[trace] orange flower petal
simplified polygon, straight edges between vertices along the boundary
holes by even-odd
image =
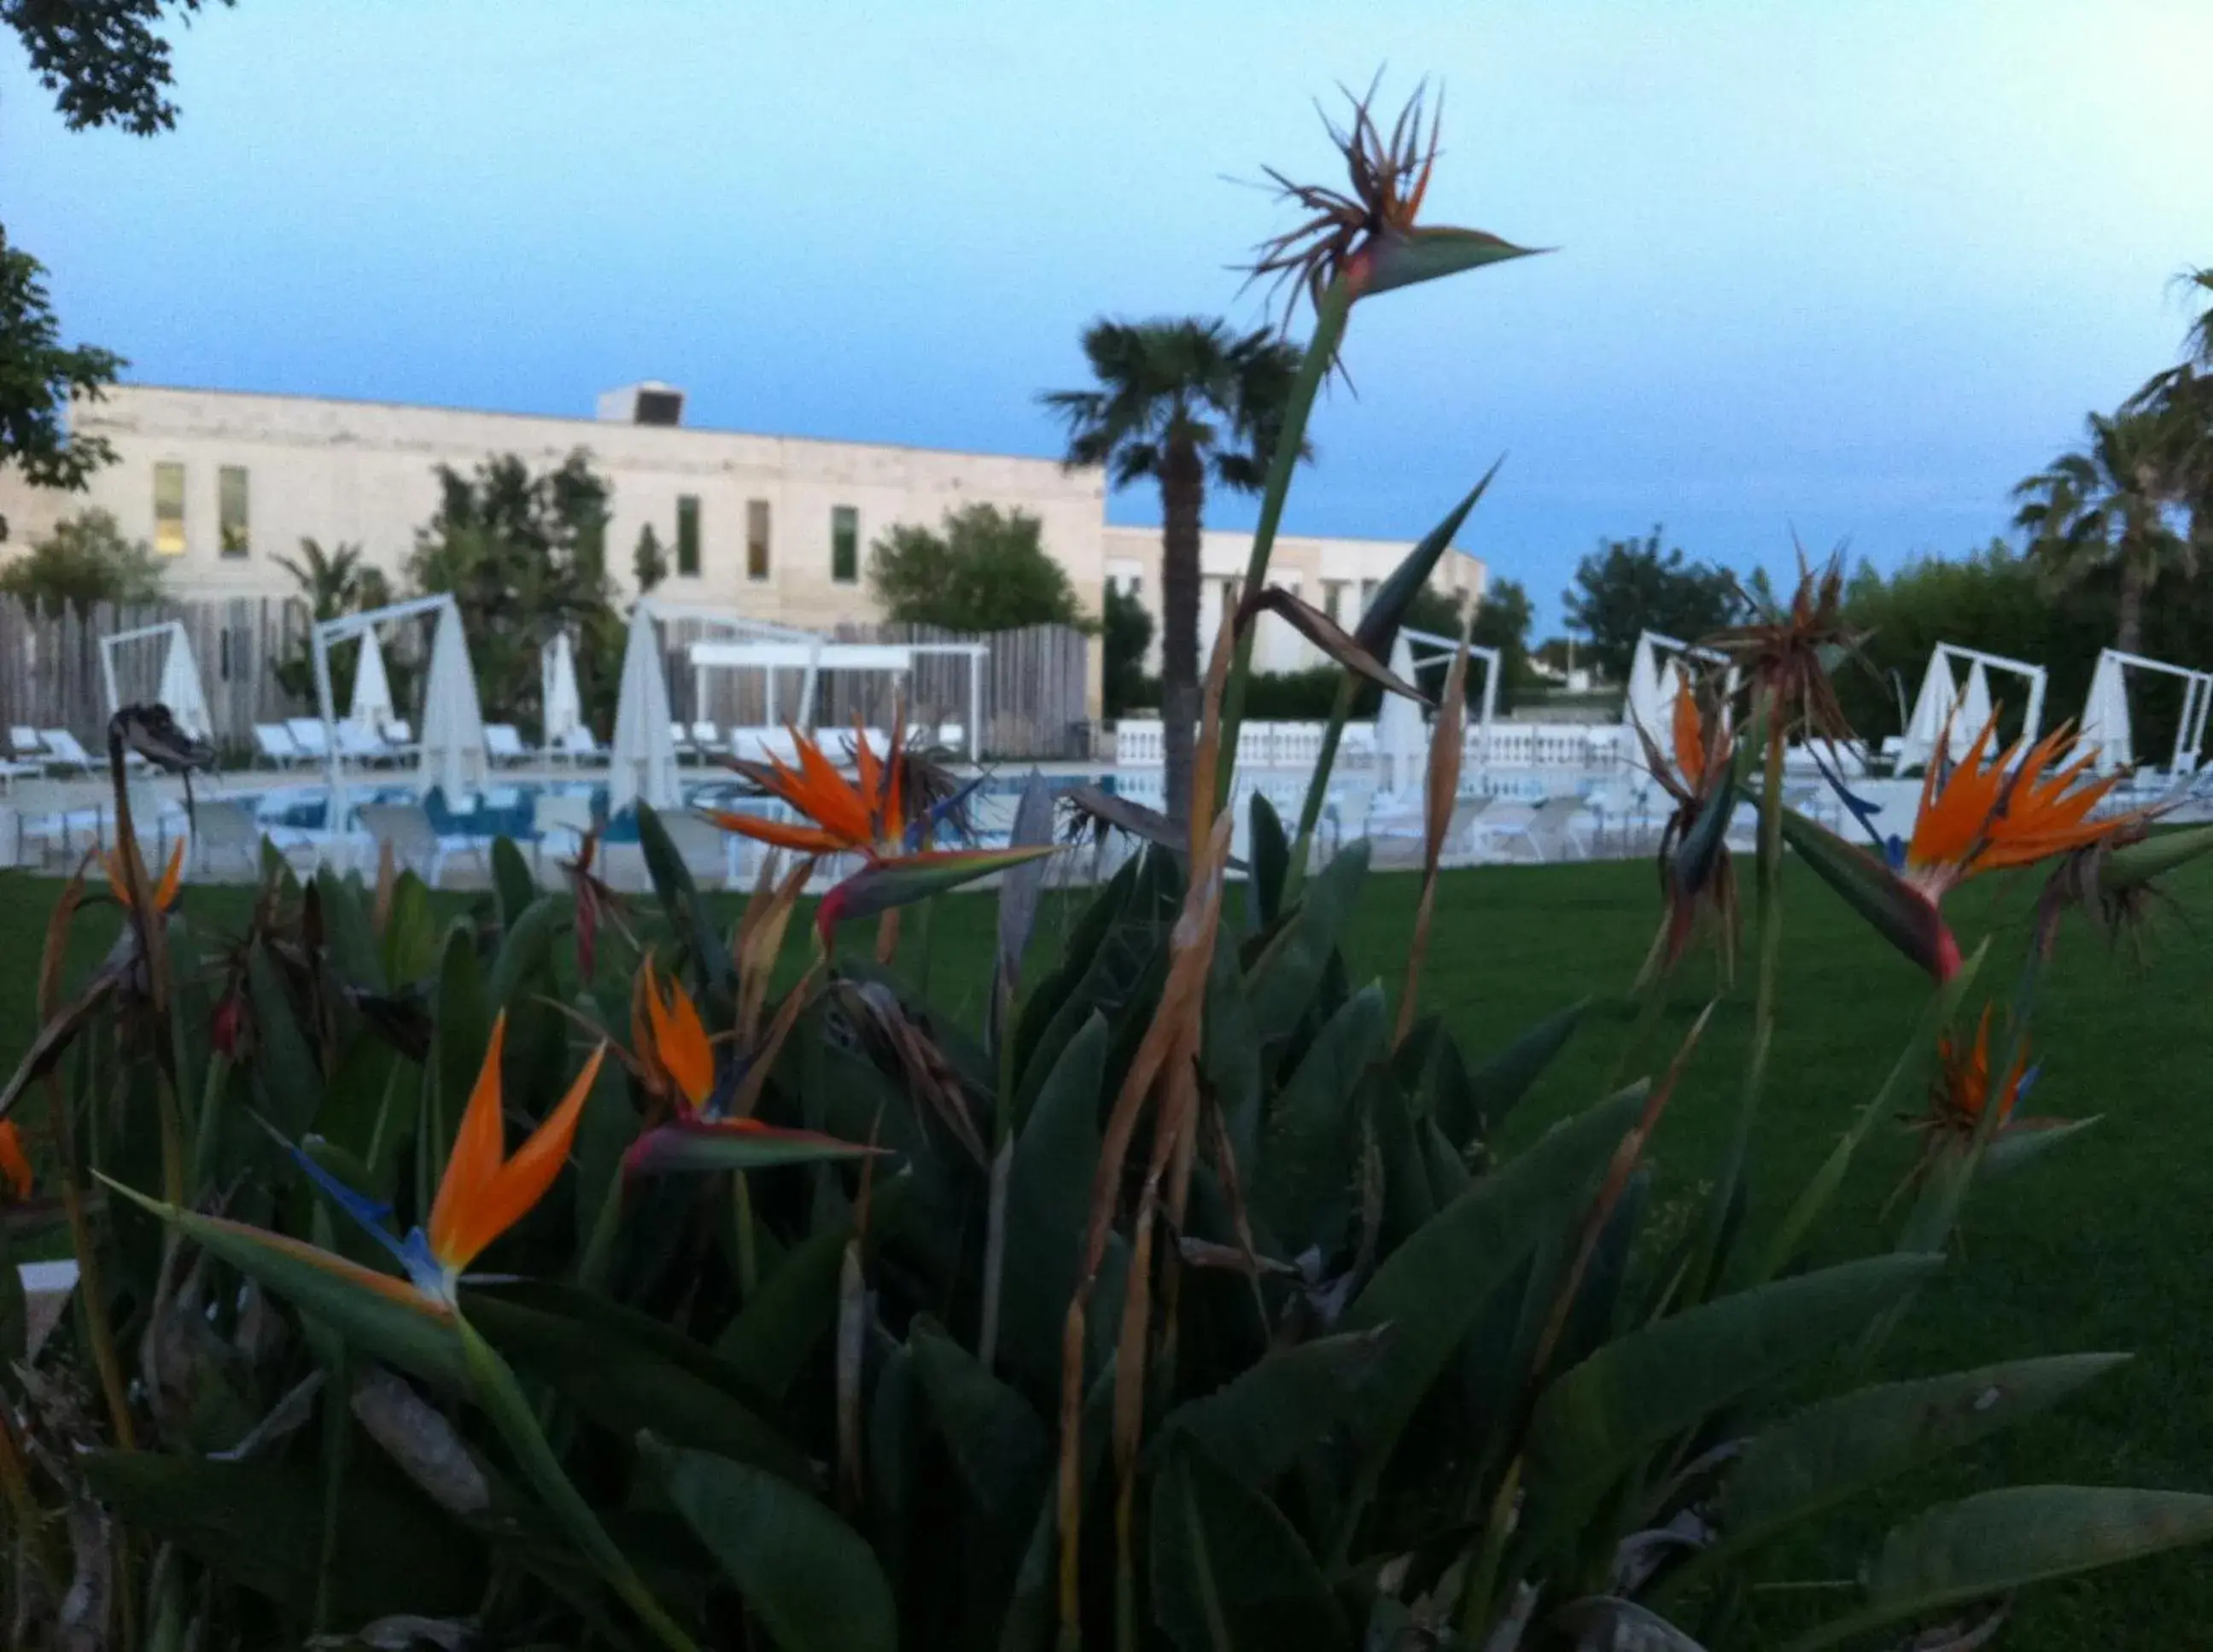
[[[680,983],[671,978],[668,999],[665,1003],[658,982],[649,963],[645,976],[647,1012],[650,1021],[655,1058],[695,1112],[704,1103],[714,1087],[714,1063],[712,1048],[696,1007]]]
[[[27,1199],[32,1193],[34,1182],[32,1168],[23,1147],[19,1126],[14,1119],[0,1120],[0,1180],[3,1180],[16,1200]]]
[[[776,846],[791,849],[808,854],[838,853],[857,846],[845,838],[815,827],[798,826],[747,814],[707,811],[710,819],[722,829]]]
[[[504,1144],[501,1065],[503,1049],[505,1016],[503,1010],[495,1021],[485,1055],[457,1134],[427,1225],[430,1247],[441,1263],[454,1271],[465,1266],[500,1230],[485,1231],[485,1196],[500,1172]]]
[[[1673,738],[1677,765],[1694,791],[1701,788],[1705,765],[1705,749],[1700,713],[1694,698],[1686,686],[1679,692],[1674,702],[1673,718]]]
[[[499,1170],[484,1196],[483,1223],[486,1230],[479,1251],[522,1218],[542,1198],[568,1159],[582,1112],[607,1053],[605,1042],[596,1047],[559,1104]]]

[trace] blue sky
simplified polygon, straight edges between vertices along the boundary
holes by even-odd
[[[1387,65],[1387,101],[1426,73],[1446,87],[1445,150],[1427,214],[1559,252],[1363,304],[1349,344],[1359,396],[1336,394],[1317,418],[1318,465],[1293,492],[1289,526],[1318,533],[1417,535],[1500,450],[1512,456],[1463,542],[1530,588],[1548,625],[1576,560],[1599,539],[1661,522],[1688,551],[1745,569],[1844,539],[1879,563],[1976,546],[2004,527],[2007,489],[2173,355],[2186,318],[2167,283],[2213,251],[2204,177],[2213,116],[2198,77],[2213,55],[2213,10],[2200,4],[1556,0],[1550,3],[1044,3],[729,5],[666,0],[388,0],[349,7],[248,0],[179,34],[180,128],[155,140],[65,132],[9,41],[0,46],[0,212],[12,238],[47,261],[68,332],[122,351],[149,381],[584,414],[600,388],[649,375],[684,384],[696,424],[1043,454],[1056,445],[1033,393],[1082,381],[1076,334],[1095,314],[1259,313],[1230,266],[1283,219],[1252,180],[1263,162],[1323,179],[1332,164],[1310,100]],[[1142,492],[1114,502],[1117,521],[1157,520]],[[1222,499],[1211,520],[1248,524],[1249,501]]]

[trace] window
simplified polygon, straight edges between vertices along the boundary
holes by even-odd
[[[697,577],[701,570],[700,521],[699,500],[696,496],[680,495],[677,500],[675,572],[681,576]]]
[[[156,462],[154,468],[155,548],[159,554],[172,556],[182,555],[186,549],[185,507],[185,466],[180,462]]]
[[[857,509],[840,504],[832,508],[831,571],[832,580],[842,584],[857,582],[859,527]]]
[[[1372,604],[1380,585],[1380,582],[1373,579],[1361,581],[1361,613],[1363,617]]]
[[[1344,594],[1349,581],[1323,581],[1324,612],[1329,619],[1342,625],[1344,619],[1343,609]]]
[[[218,503],[220,552],[224,558],[243,558],[250,552],[248,472],[245,467],[225,466],[219,469]]]
[[[771,576],[771,505],[767,500],[753,499],[747,503],[747,575],[750,581],[767,581]]]

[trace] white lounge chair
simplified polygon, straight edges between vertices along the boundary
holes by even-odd
[[[513,765],[526,762],[534,753],[523,743],[518,728],[509,723],[485,723],[484,727],[485,745],[489,760],[495,765],[505,764]]]
[[[438,887],[448,857],[457,850],[476,855],[479,853],[473,839],[439,835],[425,808],[419,802],[404,803],[364,803],[356,811],[361,827],[373,845],[391,844],[396,863],[417,871],[431,887]]]
[[[192,830],[191,853],[196,875],[206,875],[217,856],[235,855],[249,879],[258,871],[264,832],[251,808],[237,798],[219,797],[202,800],[196,806]]]
[[[703,719],[693,722],[690,726],[689,737],[694,749],[704,759],[716,755],[725,749],[720,729],[713,721]]]
[[[368,766],[376,766],[392,762],[393,754],[390,747],[377,733],[349,720],[338,722],[335,726],[339,756],[344,760]]]
[[[39,731],[51,765],[64,771],[74,769],[90,776],[98,766],[71,731],[62,728],[50,728]]]
[[[395,761],[405,760],[418,755],[419,748],[410,723],[403,719],[386,720],[381,728],[382,739]]]
[[[258,756],[275,768],[289,769],[302,762],[302,755],[285,724],[257,723],[253,726]]]
[[[579,724],[564,732],[559,747],[560,753],[573,763],[581,764],[588,761],[604,765],[608,759],[608,750],[598,743],[590,728]]]
[[[35,771],[42,772],[49,756],[36,728],[25,725],[15,725],[9,729],[9,758],[19,764],[27,765]]]
[[[582,839],[595,826],[590,798],[582,793],[559,791],[541,791],[533,797],[530,827],[537,856],[540,858],[549,850],[559,857],[573,859],[580,851]]]
[[[1424,814],[1399,812],[1382,817],[1371,817],[1365,833],[1370,844],[1371,864],[1381,869],[1420,866],[1425,856],[1427,824]],[[1486,796],[1457,796],[1441,845],[1440,863],[1449,863],[1463,857],[1471,831],[1488,810],[1493,800]]]
[[[316,764],[325,762],[331,753],[324,724],[317,718],[299,717],[288,719],[284,725],[296,747],[306,761]]]

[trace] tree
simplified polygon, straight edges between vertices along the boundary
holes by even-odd
[[[1681,548],[1661,549],[1662,529],[1656,526],[1647,538],[1602,541],[1598,552],[1580,560],[1573,584],[1563,594],[1568,627],[1588,637],[1590,666],[1615,682],[1625,680],[1640,632],[1649,630],[1692,641],[1725,625],[1735,607],[1734,583],[1726,570],[1687,559]]]
[[[451,592],[460,610],[487,717],[496,720],[535,722],[540,711],[540,649],[558,629],[574,628],[581,640],[577,654],[579,688],[588,716],[599,716],[612,702],[619,676],[622,628],[613,621],[613,592],[604,558],[610,488],[580,448],[553,470],[537,474],[516,454],[496,455],[466,476],[444,465],[436,468],[442,497],[435,515],[418,533],[407,569],[413,585],[424,594]]]
[[[126,540],[114,516],[105,509],[91,509],[58,522],[49,538],[34,544],[28,552],[0,567],[0,594],[21,600],[52,619],[71,607],[82,618],[97,603],[144,603],[159,600],[162,568],[144,543]]]
[[[311,536],[301,539],[298,559],[280,555],[272,559],[293,577],[314,620],[320,622],[385,606],[393,600],[389,582],[382,570],[369,564],[360,544],[341,544],[328,552]],[[303,637],[288,658],[272,663],[272,674],[287,693],[302,700],[314,698],[315,691],[310,642]],[[341,704],[349,702],[358,651],[349,649],[332,656],[332,694]],[[406,704],[399,661],[387,661],[396,704]]]
[[[669,572],[669,561],[653,525],[649,522],[642,527],[633,552],[632,568],[635,582],[641,596],[648,594],[666,578]]]
[[[1486,582],[1473,622],[1471,642],[1499,650],[1497,709],[1510,712],[1515,703],[1517,691],[1530,680],[1528,633],[1533,617],[1533,607],[1524,586],[1512,579],[1499,578]]]
[[[1100,320],[1088,328],[1082,340],[1097,387],[1046,393],[1040,399],[1067,426],[1066,466],[1105,467],[1117,488],[1149,479],[1158,483],[1162,510],[1162,685],[1167,799],[1172,815],[1188,818],[1193,735],[1198,712],[1198,552],[1208,480],[1235,491],[1254,492],[1263,486],[1302,354],[1298,347],[1265,330],[1235,334],[1219,320],[1187,318],[1136,323]]]
[[[1102,692],[1106,716],[1118,718],[1133,708],[1149,703],[1144,665],[1153,633],[1153,619],[1139,596],[1134,592],[1109,585],[1105,594],[1101,642],[1104,657]]]
[[[869,573],[871,592],[893,621],[987,632],[1043,623],[1082,626],[1087,623],[1064,569],[1045,551],[1039,519],[1018,509],[1004,513],[995,505],[978,502],[946,513],[938,528],[896,524],[872,544]]]
[[[127,363],[114,353],[86,344],[64,349],[46,291],[43,266],[27,253],[10,247],[0,225],[0,463],[14,462],[34,485],[80,491],[90,472],[113,458],[107,442],[71,433],[67,417],[73,397],[94,400]],[[0,25],[19,37],[40,83],[56,95],[57,106],[71,131],[114,125],[142,137],[170,129],[178,113],[166,94],[172,82],[168,46],[155,29],[165,13],[164,0],[0,0]],[[202,0],[178,0],[182,12],[198,10]],[[6,520],[0,518],[0,541],[7,536]]]
[[[2089,417],[2085,447],[2059,456],[2048,469],[2026,479],[2014,490],[2021,503],[2014,524],[2028,536],[2028,552],[2057,580],[2070,583],[2111,570],[2119,582],[2115,646],[2131,653],[2141,649],[2145,598],[2162,579],[2195,575],[2198,548],[2178,523],[2185,502],[2173,418],[2150,409]]]

